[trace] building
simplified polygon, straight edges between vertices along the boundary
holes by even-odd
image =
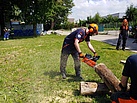
[[[74,20],[76,19],[72,18],[68,18],[68,22],[73,23],[74,23]]]
[[[117,18],[121,19],[126,16],[126,13],[113,13],[115,14],[110,14],[106,16],[102,16],[105,18],[111,15],[113,17],[119,17]]]
[[[119,17],[117,18],[121,19],[127,15],[124,13],[114,13],[116,14],[111,14],[113,18],[114,17]]]

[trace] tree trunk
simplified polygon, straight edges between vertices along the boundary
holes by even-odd
[[[33,33],[34,37],[37,37],[37,32],[36,34],[37,30],[37,24],[35,23],[33,23]]]
[[[54,20],[51,20],[51,30],[55,29],[54,28],[54,24],[55,24]]]
[[[3,30],[5,26],[5,14],[4,9],[5,11],[4,6],[4,0],[2,0],[2,1],[0,5],[0,19],[1,31],[0,35],[1,34],[0,36],[3,36],[4,35],[4,31]]]

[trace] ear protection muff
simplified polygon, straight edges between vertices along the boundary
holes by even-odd
[[[90,28],[89,31],[91,33],[95,30],[92,28]]]
[[[88,28],[90,33],[91,33],[95,30],[94,29],[93,27],[89,25],[89,27]]]

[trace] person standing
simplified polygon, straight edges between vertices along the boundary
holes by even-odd
[[[78,58],[83,58],[84,56],[84,55],[81,50],[79,44],[80,43],[84,41],[85,40],[89,49],[94,53],[94,56],[97,56],[97,54],[95,50],[91,44],[90,41],[90,36],[95,35],[99,34],[98,33],[98,25],[93,23],[89,25],[88,29],[86,28],[81,28],[74,31],[67,36],[65,37],[62,48],[61,52],[60,67],[60,71],[62,75],[63,79],[66,79],[66,66],[69,54],[70,55],[73,57],[75,70],[76,77],[81,78],[79,79],[83,79],[81,75],[81,71],[80,67],[81,67],[80,63],[80,59]]]
[[[8,40],[9,38],[9,32],[7,28],[8,27],[4,27],[3,31],[4,29],[4,40]]]
[[[122,45],[122,49],[124,52],[126,44],[126,43],[128,36],[128,23],[127,19],[124,19],[122,23],[122,27],[121,25],[120,30],[119,36],[116,47],[117,50],[119,50],[119,47],[121,43],[121,39],[123,41]]]

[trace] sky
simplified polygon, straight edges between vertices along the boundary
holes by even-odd
[[[75,5],[72,9],[71,13],[72,12],[69,16],[69,18],[74,18],[75,20],[76,21],[80,19],[82,20],[86,20],[88,16],[92,16],[91,17],[95,16],[96,13],[99,13],[101,17],[102,16],[105,16],[110,14],[119,13],[125,13],[127,9],[127,7],[130,7],[130,5],[137,6],[137,0],[73,0],[73,2]]]

